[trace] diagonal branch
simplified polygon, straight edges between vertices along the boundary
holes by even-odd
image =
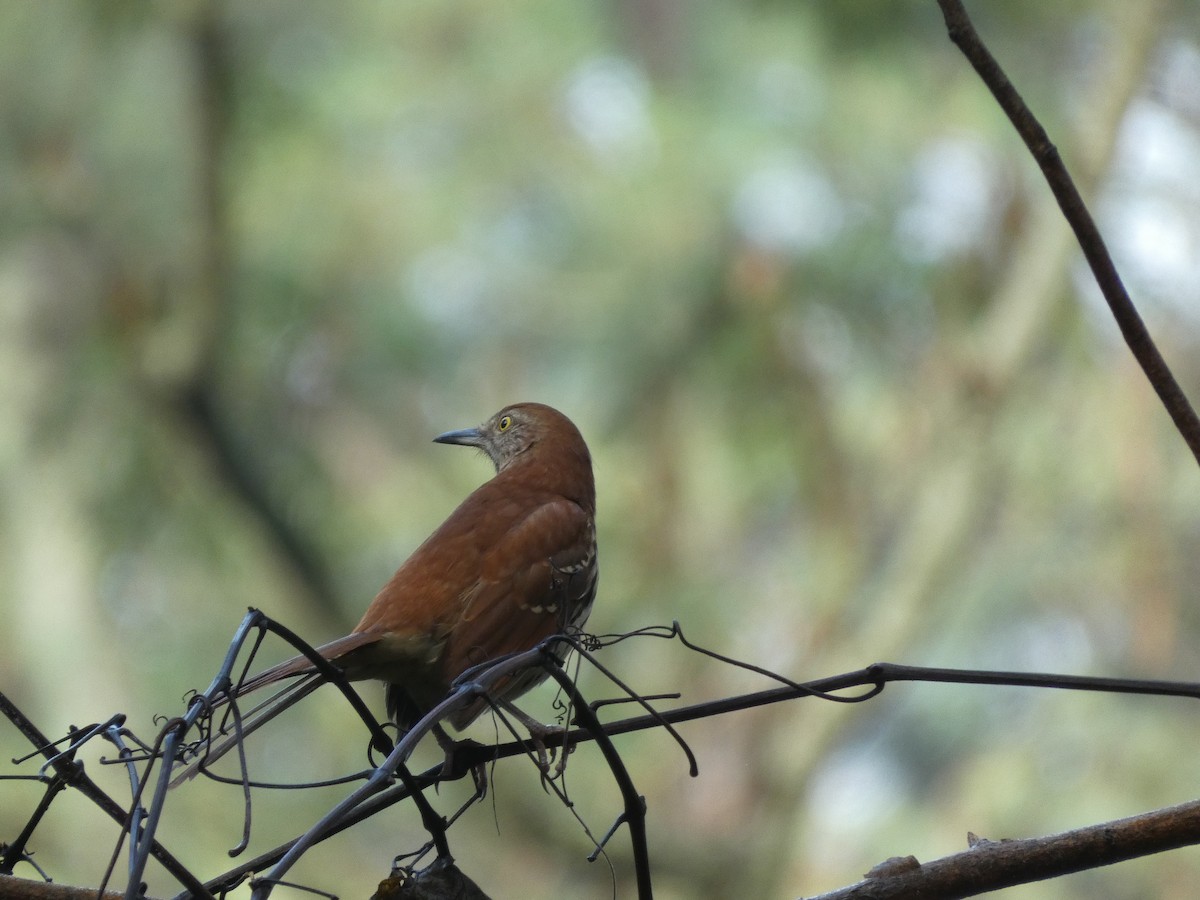
[[[938,0],[950,37],[975,69],[1010,120],[1037,163],[1075,235],[1096,281],[1129,347],[1196,459],[1200,464],[1200,421],[1146,328],[1118,273],[1099,230],[1063,162],[1055,145],[978,35],[960,0]]]

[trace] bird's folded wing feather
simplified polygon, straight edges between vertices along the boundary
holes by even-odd
[[[571,598],[560,573],[589,562],[594,549],[594,534],[590,515],[577,504],[561,496],[538,506],[526,517],[515,523],[484,557],[480,577],[472,587],[461,618],[448,642],[445,670],[451,678],[474,665],[531,647],[560,630],[562,608]]]

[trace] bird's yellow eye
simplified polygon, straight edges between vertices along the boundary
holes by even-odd
[[[504,432],[508,430],[512,424],[512,416],[506,415],[499,420],[498,429],[500,432]]]

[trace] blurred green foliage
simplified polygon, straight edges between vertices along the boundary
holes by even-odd
[[[606,633],[679,619],[694,640],[801,679],[888,659],[913,663],[1194,679],[1199,663],[1197,469],[1119,339],[1030,160],[943,31],[936,4],[683,3],[678,0],[489,3],[75,2],[5,3],[0,40],[0,560],[0,686],[50,734],[122,711],[143,735],[207,682],[246,606],[259,606],[319,643],[347,627],[395,566],[488,471],[483,461],[428,444],[434,433],[475,423],[511,400],[549,401],[574,417],[593,447],[599,488],[603,579],[592,626]],[[1200,778],[1189,706],[1177,701],[907,685],[859,708],[801,702],[684,727],[702,766],[694,782],[664,734],[641,734],[618,742],[648,803],[657,889],[662,897],[788,897],[837,887],[889,855],[941,856],[964,847],[967,830],[993,839],[1050,833],[1193,798]],[[1190,397],[1200,397],[1200,12],[1192,2],[976,3],[980,30],[1044,121],[1095,207],[1143,314]],[[620,835],[610,847],[614,869],[585,863],[589,840],[519,763],[496,768],[493,798],[450,832],[461,868],[495,896],[629,895],[631,870]],[[347,897],[368,895],[393,856],[421,842],[416,816],[406,807],[357,828],[310,855],[295,877]],[[364,745],[333,698],[318,698],[253,749],[265,771],[314,775],[359,766]],[[681,690],[687,703],[756,688],[758,681],[657,641],[628,641],[604,659],[643,692]],[[219,872],[238,833],[238,793],[196,783],[170,799],[164,840],[205,875]],[[1191,850],[1005,893],[1011,897],[1191,897],[1200,864]],[[80,803],[34,837],[39,860],[60,880],[95,885],[117,836]],[[342,794],[258,796],[254,850],[292,835]],[[597,753],[582,748],[567,775],[578,812],[599,835],[619,809]],[[34,805],[35,788],[12,783],[0,804],[0,839],[11,839]],[[24,753],[11,729],[0,728],[0,750]],[[609,687],[587,672],[584,691],[603,696]],[[530,708],[550,717],[548,688]],[[174,889],[155,871],[151,895]]]

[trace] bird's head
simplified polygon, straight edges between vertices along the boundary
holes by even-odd
[[[535,448],[545,451],[552,447],[561,458],[573,458],[586,466],[590,480],[590,455],[581,435],[573,423],[563,414],[548,406],[536,403],[520,403],[506,406],[478,427],[447,432],[434,438],[435,442],[476,447],[482,450],[492,461],[498,473],[519,461],[531,460]]]

